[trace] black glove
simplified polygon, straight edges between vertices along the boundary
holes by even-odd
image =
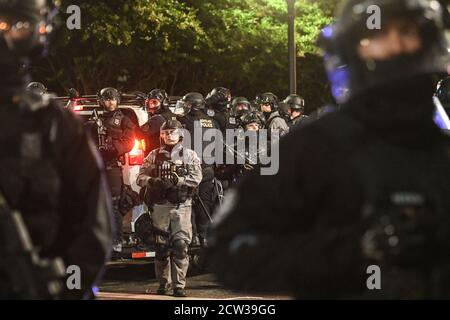
[[[173,183],[168,180],[164,180],[160,178],[150,178],[148,182],[148,187],[153,190],[156,190],[165,191],[174,186]]]

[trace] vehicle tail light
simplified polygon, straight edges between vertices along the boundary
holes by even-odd
[[[135,139],[134,147],[133,148],[129,153],[128,155],[129,159],[129,164],[132,165],[142,165],[145,155],[144,156],[145,148],[145,141],[143,140],[139,140]]]
[[[72,110],[75,111],[81,111],[83,110],[83,106],[79,104],[80,99],[74,99],[73,101]]]

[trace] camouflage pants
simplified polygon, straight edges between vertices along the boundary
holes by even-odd
[[[156,276],[160,284],[169,287],[170,284],[174,288],[184,288],[186,283],[186,276],[189,264],[189,258],[187,254],[187,249],[192,239],[191,208],[191,201],[189,200],[179,206],[168,203],[161,205],[154,205],[152,212],[153,223],[156,228],[170,233],[170,238],[166,239],[161,236],[157,236],[157,249],[155,263],[155,270]],[[185,248],[181,254],[174,252],[171,256],[168,249],[178,240],[184,241]]]

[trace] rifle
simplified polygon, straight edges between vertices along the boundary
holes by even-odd
[[[207,217],[211,224],[213,221],[205,205],[199,195],[198,192],[196,192],[193,197],[193,199],[195,203],[199,203],[205,216]]]
[[[60,298],[63,291],[63,279],[65,275],[65,266],[61,258],[47,259],[42,259],[32,242],[26,226],[19,212],[11,209],[8,205],[2,193],[0,191],[0,235],[3,237],[1,242],[2,246],[3,255],[0,261],[1,269],[3,269],[8,276],[12,288],[12,292],[20,299],[56,299]]]
[[[97,126],[98,143],[98,147],[100,151],[102,150],[106,150],[107,148],[107,130],[103,123],[102,119],[100,118],[96,109],[94,109],[92,118],[90,119],[94,120]]]

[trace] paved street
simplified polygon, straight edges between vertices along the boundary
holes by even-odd
[[[144,293],[147,288],[155,290],[158,286],[157,282],[154,275],[153,264],[146,261],[139,261],[130,263],[116,262],[109,264],[107,270],[104,280],[100,287],[100,291],[98,298],[104,300],[133,300],[137,299],[142,300],[167,300],[180,299],[170,296],[161,296]],[[183,299],[212,299],[240,299],[259,300],[266,299],[271,300],[290,299],[286,296],[276,296],[258,295],[232,291],[224,288],[217,282],[212,274],[190,274],[187,280],[187,286],[188,298],[180,298]]]

